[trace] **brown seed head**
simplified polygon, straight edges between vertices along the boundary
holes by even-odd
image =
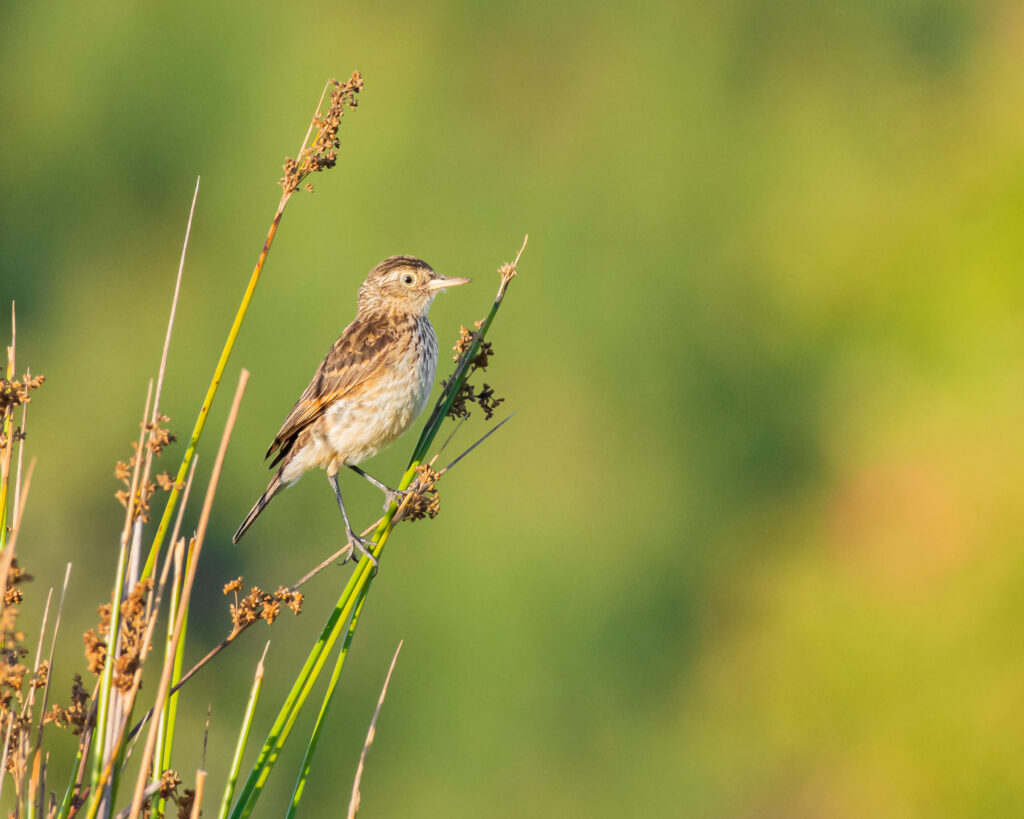
[[[340,147],[338,133],[340,122],[346,108],[353,109],[358,105],[357,94],[363,89],[363,80],[359,72],[354,72],[348,81],[342,82],[331,80],[332,90],[328,109],[322,114],[318,112],[314,114],[312,126],[317,132],[313,142],[302,150],[298,159],[287,158],[284,164],[284,177],[279,181],[288,196],[300,187],[310,173],[319,172],[335,166],[337,159],[337,151]],[[314,187],[307,183],[304,188],[312,193]]]

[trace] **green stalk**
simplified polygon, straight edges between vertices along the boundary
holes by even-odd
[[[252,769],[231,815],[231,819],[245,819],[251,814],[292,727],[320,673],[328,656],[356,604],[361,608],[373,576],[369,558],[364,556],[359,562],[283,704]],[[398,488],[407,490],[416,475],[415,470],[433,443],[446,415],[468,375],[470,363],[476,356],[502,302],[508,283],[515,274],[516,263],[503,266],[501,284],[490,311],[470,346],[460,357],[453,375],[428,419]],[[372,537],[377,542],[373,552],[375,559],[379,558],[393,528],[397,505],[393,502]],[[346,653],[354,633],[353,623],[343,649]]]
[[[252,722],[264,675],[264,661],[269,645],[269,640],[263,654],[257,666],[252,687],[240,730],[226,785],[217,819],[226,819],[240,769]]]
[[[67,787],[56,816],[56,819],[66,819],[69,814],[79,767],[81,764],[83,751],[81,743],[78,747],[74,763],[71,768]]]
[[[303,763],[294,788],[292,800],[285,819],[294,819],[302,796],[327,712],[331,702],[339,680],[341,671],[353,639],[358,620],[366,595],[364,590],[358,601],[352,617],[350,625],[337,660],[304,756]]]
[[[173,662],[176,658],[176,654],[172,655],[171,649],[173,638],[174,625],[176,622],[181,593],[181,583],[184,576],[184,567],[179,564],[178,553],[170,557],[175,561],[174,578],[171,587],[167,628],[164,652],[164,664]],[[167,722],[168,716],[167,701],[158,716],[158,729],[153,761],[153,778],[155,779],[166,769],[164,765],[165,757],[163,750],[167,731]]]
[[[3,434],[6,444],[0,457],[3,461],[3,477],[0,481],[0,549],[6,546],[8,494],[10,455],[13,450],[13,442],[11,438],[11,430],[13,415],[13,405],[5,410],[3,422]],[[16,330],[14,306],[12,301],[12,342],[9,348],[10,354],[5,378],[9,381],[14,379],[15,366],[14,357]]]
[[[370,563],[366,561],[366,572],[361,571],[362,563],[357,567],[299,674],[274,723],[251,771],[231,815],[232,819],[241,819],[250,815],[274,764],[330,652],[351,612],[354,599],[353,592],[366,584]]]
[[[168,697],[165,710],[166,720],[164,724],[163,745],[163,754],[158,757],[154,752],[154,759],[161,761],[161,769],[157,774],[170,767],[176,721],[176,716],[178,693],[174,692]],[[171,682],[172,686],[177,682],[181,675],[188,624],[188,609],[183,616],[181,634],[175,652]],[[184,576],[188,577],[194,558],[194,543],[190,543]],[[168,637],[169,641],[173,636],[173,628]],[[175,610],[175,619],[178,614]]]
[[[291,194],[286,192],[283,196],[273,219],[262,250],[254,269],[229,332],[199,413],[187,448],[184,455],[146,562],[141,574],[142,579],[150,576],[177,504],[180,492],[178,488],[184,484],[190,464],[194,456],[222,377],[260,277],[268,252],[281,220],[284,208]]]

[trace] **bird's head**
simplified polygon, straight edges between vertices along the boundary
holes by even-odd
[[[383,261],[371,270],[359,291],[358,308],[360,314],[381,312],[417,315],[426,315],[434,297],[446,288],[467,283],[472,280],[465,278],[445,277],[435,272],[428,263],[410,256],[393,256]]]

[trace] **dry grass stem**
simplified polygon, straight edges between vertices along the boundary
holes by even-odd
[[[231,434],[249,375],[248,371],[243,369],[241,373],[211,476],[196,532],[194,557],[191,561],[181,596],[178,615],[171,646],[176,646],[181,634],[196,573],[196,569],[208,526],[213,501]],[[129,819],[135,819],[140,811],[149,767],[155,746],[157,721],[152,722],[140,766]],[[165,662],[153,710],[154,714],[160,710],[168,694],[173,664]]]
[[[20,526],[11,531],[10,539],[7,544],[0,561],[0,613],[7,608],[7,600],[8,578],[14,561],[16,541],[21,530]],[[24,491],[17,507],[16,516],[20,521],[23,515],[28,496],[36,461],[34,457],[30,462],[26,477]]]
[[[364,772],[367,755],[375,737],[375,728],[399,654],[404,641],[400,641],[397,648],[385,679],[366,738],[361,754],[355,777],[347,815],[348,819],[355,819],[360,803],[360,792],[359,788],[362,776]]]
[[[53,659],[60,627],[63,608],[69,583],[72,565],[70,561],[66,566],[66,570],[56,614],[50,650],[47,662],[47,676],[44,688],[38,730],[35,747],[37,754],[41,748],[49,697],[49,689],[53,672]]]
[[[179,297],[185,262],[197,200],[201,178],[197,177],[193,198],[187,223],[171,305],[167,328],[157,377],[153,411],[150,423],[155,424],[157,420],[162,392],[163,383]]]
[[[199,769],[196,773],[196,784],[193,796],[190,812],[186,815],[194,819],[199,819],[201,812],[201,808],[204,794],[205,782],[207,774],[205,770]],[[179,810],[179,819],[185,819],[180,809]]]
[[[513,262],[504,264],[499,269],[499,273],[501,277],[501,281],[497,297],[498,301],[503,298],[508,285],[512,279],[517,275],[517,267],[528,241],[528,233],[524,238],[522,245]]]

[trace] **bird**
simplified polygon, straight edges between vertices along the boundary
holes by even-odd
[[[305,472],[316,467],[325,469],[344,521],[348,543],[377,565],[369,549],[376,544],[357,535],[350,523],[337,478],[341,467],[348,467],[385,493],[385,509],[405,493],[392,489],[358,467],[409,428],[424,409],[432,387],[438,358],[438,340],[427,314],[436,295],[448,288],[469,283],[471,279],[441,276],[425,261],[405,254],[386,258],[371,270],[359,290],[356,316],[331,347],[304,392],[288,414],[266,454],[276,472],[232,538],[236,544],[277,494],[298,481]]]

